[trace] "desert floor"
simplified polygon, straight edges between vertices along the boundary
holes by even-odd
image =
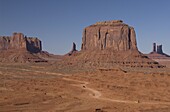
[[[117,70],[109,71],[102,71],[98,70],[94,72],[90,72],[70,73],[71,74],[63,73],[58,73],[51,69],[49,65],[37,64],[0,64],[0,112],[170,112],[170,77],[169,73],[149,73],[129,72],[125,73],[121,71]]]

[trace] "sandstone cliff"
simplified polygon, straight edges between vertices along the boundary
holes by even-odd
[[[146,68],[163,68],[164,66],[158,64],[158,62],[152,60],[140,52],[139,52],[137,47],[136,36],[134,28],[129,26],[122,21],[120,20],[112,20],[114,21],[110,21],[98,22],[85,28],[83,32],[82,43],[81,51],[80,52],[76,52],[75,54],[65,58],[60,65],[62,69],[62,65],[65,69],[73,68],[78,69],[83,69],[83,70],[87,68],[89,69],[100,68],[109,68],[120,67],[124,68],[137,69],[141,70],[141,68],[145,69]]]
[[[111,48],[113,49],[111,50],[120,51],[137,50],[136,35],[133,27],[128,26],[128,25],[123,23],[123,21],[119,20],[115,20],[111,21],[97,22],[96,24],[86,27],[83,32],[82,45],[82,50],[94,50],[99,49],[101,50]]]
[[[1,52],[3,50],[23,50],[28,51],[32,53],[37,53],[41,51],[42,49],[41,42],[38,38],[28,37],[25,36],[21,33],[13,33],[13,35],[11,36],[0,36],[0,48]]]
[[[27,37],[25,36],[21,33],[13,33],[13,35],[11,36],[0,36],[0,62],[17,62],[21,63],[30,62],[46,62],[48,61],[44,59],[39,56],[41,54],[43,54],[42,49],[41,41],[37,38],[31,37]]]

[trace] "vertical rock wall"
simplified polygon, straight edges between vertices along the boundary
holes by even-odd
[[[96,24],[86,27],[83,32],[82,45],[81,50],[92,50],[99,49],[101,50],[110,48],[116,51],[124,51],[133,50],[137,50],[136,35],[134,29],[135,28],[130,27],[122,22],[121,20],[115,20],[113,21],[97,22]]]
[[[160,54],[164,54],[162,49],[162,45],[157,45],[157,53]]]
[[[11,36],[0,36],[0,50],[26,50],[33,53],[37,53],[41,51],[42,49],[41,41],[37,38],[30,37],[26,37],[21,33],[13,33],[13,35]]]

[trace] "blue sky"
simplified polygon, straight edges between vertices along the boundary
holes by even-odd
[[[163,48],[164,52],[170,54],[170,0],[0,0],[0,35],[12,35],[13,32],[21,32],[28,36],[34,36],[40,38],[43,42],[43,50],[49,51],[50,53],[59,54],[65,54],[71,50],[72,42],[76,43],[79,50],[81,46],[82,32],[83,28],[92,24],[98,21],[113,20],[120,19],[131,26],[133,26],[135,29],[137,37],[137,42],[139,50],[144,53],[149,53],[152,49],[152,43],[155,42],[159,44],[163,44]]]

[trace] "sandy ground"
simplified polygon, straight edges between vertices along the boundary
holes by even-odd
[[[153,59],[156,61],[163,65],[164,65],[169,68],[170,68],[170,59]]]
[[[124,73],[120,71],[101,71],[69,74],[57,73],[47,68],[51,67],[47,65],[17,65],[1,64],[0,69],[0,112],[170,112],[170,74],[147,74],[132,72]]]

